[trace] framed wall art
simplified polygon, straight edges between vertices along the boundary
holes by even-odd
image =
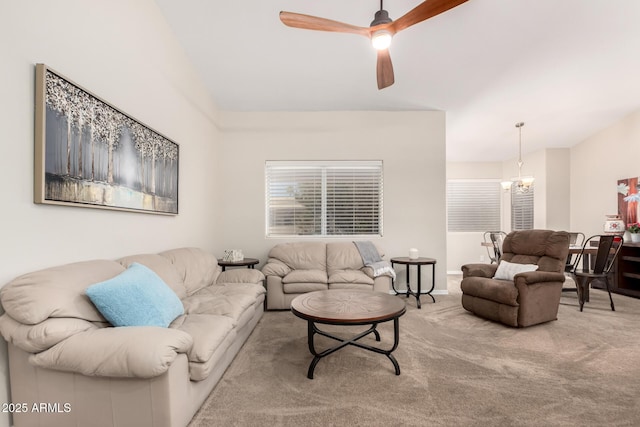
[[[618,180],[618,213],[626,226],[633,223],[638,223],[640,220],[639,214],[640,208],[640,188],[638,184],[639,177],[625,178],[627,179]]]
[[[178,185],[179,145],[79,86],[43,64],[36,64],[35,166],[34,203],[99,208],[172,215],[178,214]]]

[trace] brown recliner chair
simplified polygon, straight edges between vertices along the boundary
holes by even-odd
[[[469,264],[462,266],[463,278],[461,283],[462,297],[462,304],[465,309],[479,316],[515,327],[525,327],[557,319],[557,315],[564,279],[564,270],[569,248],[569,234],[563,231],[541,230],[512,231],[504,240],[501,262],[520,264],[534,264],[538,267],[536,271],[521,272],[514,275],[512,280],[504,280],[493,278],[500,264]],[[517,270],[522,266],[510,266]]]

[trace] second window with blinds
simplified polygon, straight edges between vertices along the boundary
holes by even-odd
[[[267,237],[306,236],[382,236],[383,188],[383,174],[382,161],[267,161],[265,167],[266,233]]]
[[[447,180],[447,204],[448,232],[479,232],[500,230],[501,218],[501,189],[499,181],[489,180]]]

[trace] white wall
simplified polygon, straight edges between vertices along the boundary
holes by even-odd
[[[570,150],[566,148],[559,149],[545,149],[546,155],[546,219],[545,228],[555,230],[562,230],[571,231],[570,224]]]
[[[222,189],[225,205],[223,240],[233,247],[243,249],[246,256],[259,258],[264,263],[270,248],[280,242],[293,239],[265,238],[265,197],[264,166],[266,160],[382,160],[384,169],[384,237],[374,240],[386,251],[387,259],[394,256],[408,256],[408,248],[419,248],[420,255],[436,259],[436,290],[446,292],[445,143],[445,114],[441,112],[329,112],[295,113],[276,113],[221,113],[224,134],[222,156],[225,160],[222,170],[229,183]],[[430,271],[425,267],[423,278],[430,279]],[[397,266],[401,274],[405,270]]]
[[[571,186],[570,190],[571,206],[571,226],[574,231],[582,231],[588,236],[602,233],[605,215],[618,213],[616,182],[621,179],[640,176],[640,162],[637,157],[640,152],[640,109],[620,121],[596,134],[579,144],[571,148]]]
[[[216,230],[220,221],[221,206],[216,200],[217,167],[219,134],[214,122],[217,113],[204,88],[152,0],[116,1],[29,0],[25,1],[4,1],[0,7],[0,80],[2,84],[0,99],[0,176],[2,181],[0,217],[0,284],[6,283],[17,275],[53,265],[92,258],[114,258],[134,253],[158,251],[184,245],[192,245],[217,250]],[[149,126],[180,144],[180,213],[177,217],[33,204],[34,88],[36,62],[42,62]],[[0,402],[8,402],[6,346],[0,352]],[[9,425],[8,414],[0,414],[0,425]]]

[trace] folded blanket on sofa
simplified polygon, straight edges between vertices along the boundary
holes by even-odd
[[[372,268],[374,277],[377,277],[386,274],[390,274],[395,281],[396,276],[395,272],[388,261],[382,260],[375,245],[370,241],[353,241],[358,250],[365,266]]]

